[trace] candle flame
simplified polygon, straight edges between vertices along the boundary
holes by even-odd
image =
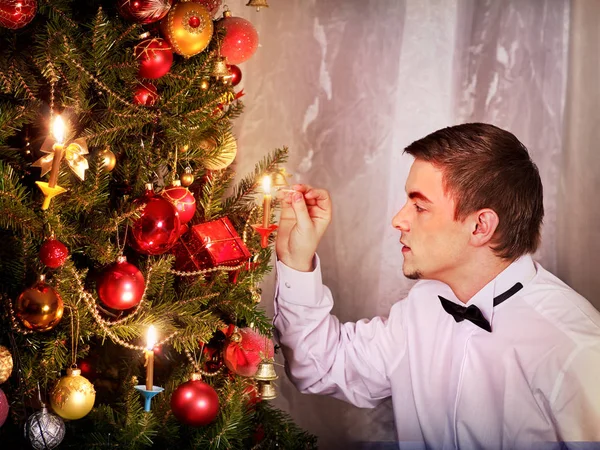
[[[269,175],[267,175],[263,178],[262,183],[264,194],[270,194],[271,186],[271,176]]]
[[[63,120],[60,115],[57,115],[57,116],[54,121],[53,126],[53,134],[55,139],[58,144],[63,144],[64,142],[65,130],[65,124]]]
[[[157,339],[157,335],[155,327],[152,325],[148,327],[147,336],[147,349],[151,351],[154,347],[156,343]]]

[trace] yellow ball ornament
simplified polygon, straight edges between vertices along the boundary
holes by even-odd
[[[101,151],[99,155],[102,161],[102,167],[105,171],[109,172],[113,170],[116,165],[116,157],[114,153],[110,150],[111,149],[107,147]]]
[[[181,177],[181,185],[186,187],[191,185],[194,181],[194,175],[193,175],[191,167],[187,167]]]
[[[171,8],[166,18],[162,20],[160,25],[163,36],[167,39],[173,51],[185,57],[191,57],[201,52],[208,46],[213,34],[213,24],[211,14],[201,5],[194,2],[184,2],[182,1]]]
[[[67,375],[61,378],[52,390],[50,394],[51,405],[54,412],[64,419],[76,420],[85,416],[90,412],[94,405],[95,399],[95,391],[94,387],[85,377],[81,376],[81,369],[67,369]]]
[[[214,156],[208,156],[203,162],[205,167],[210,170],[221,170],[226,168],[233,163],[237,154],[237,143],[234,136],[229,131],[225,136],[223,140],[219,142],[215,150],[218,153]]]
[[[9,349],[3,346],[0,346],[0,384],[4,383],[8,379],[12,372],[13,366],[13,359]]]

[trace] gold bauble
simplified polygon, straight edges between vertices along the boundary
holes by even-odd
[[[94,405],[95,399],[95,391],[94,387],[85,377],[81,376],[81,369],[67,369],[67,375],[61,378],[51,391],[50,396],[51,405],[54,411],[64,419],[76,420],[85,416],[90,412]]]
[[[102,161],[102,168],[108,172],[112,171],[116,165],[116,157],[114,153],[110,150],[111,149],[107,147],[99,153],[100,158]]]
[[[35,286],[24,291],[19,297],[16,303],[15,314],[21,321],[26,328],[36,331],[47,331],[56,326],[62,317],[64,307],[62,299],[56,291],[44,282],[40,281]]]
[[[13,366],[13,359],[9,349],[3,346],[0,346],[0,384],[4,383],[8,379],[12,372]]]
[[[169,12],[165,19],[161,20],[160,27],[163,35],[168,41],[171,46],[173,51],[185,57],[191,57],[201,52],[208,46],[213,34],[213,24],[211,14],[201,5],[194,2],[181,2],[174,5]]]
[[[181,176],[181,185],[185,187],[190,186],[194,181],[194,176],[192,172],[191,168],[186,168],[184,173]]]
[[[221,170],[226,168],[233,163],[237,154],[237,143],[233,135],[229,132],[227,132],[223,140],[219,142],[216,149],[217,153],[215,156],[207,157],[204,162],[205,167],[210,170]]]

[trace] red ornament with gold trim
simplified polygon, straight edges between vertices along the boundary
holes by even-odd
[[[173,53],[170,46],[164,39],[156,38],[144,40],[136,45],[134,52],[135,58],[139,61],[140,65],[138,75],[143,78],[156,79],[161,77],[168,73],[173,63]]]
[[[0,0],[0,26],[1,26],[11,29],[18,29],[23,27],[30,23],[36,15],[37,9],[37,0]]]
[[[118,0],[117,7],[120,14],[126,19],[133,22],[141,24],[149,24],[163,19],[168,13],[173,2],[172,0]]]
[[[180,180],[175,180],[172,186],[165,189],[161,195],[171,202],[177,209],[179,213],[180,223],[185,224],[188,222],[194,217],[196,210],[196,201],[193,195],[186,187],[182,187]]]
[[[159,97],[156,87],[152,83],[148,82],[139,83],[134,92],[133,103],[137,105],[152,106],[158,101]]]

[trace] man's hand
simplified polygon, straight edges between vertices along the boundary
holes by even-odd
[[[331,220],[332,209],[329,193],[323,189],[316,189],[306,185],[293,185],[293,192],[285,192],[282,201],[282,209],[276,241],[276,251],[278,259],[292,269],[305,272],[312,271],[313,258],[320,241]]]

